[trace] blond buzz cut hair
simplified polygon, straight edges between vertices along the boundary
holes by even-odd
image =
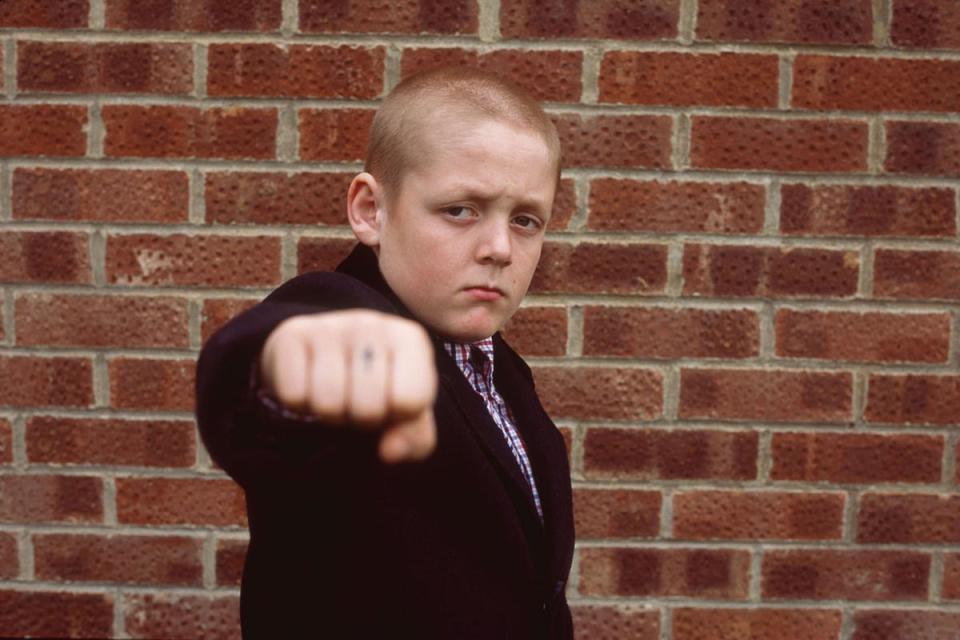
[[[417,73],[401,81],[385,99],[375,115],[369,139],[364,167],[384,188],[388,196],[398,193],[405,172],[423,159],[425,132],[436,126],[438,119],[451,119],[466,126],[473,122],[492,119],[533,132],[542,138],[556,167],[558,182],[560,171],[560,143],[556,128],[539,103],[527,91],[498,75],[472,67],[441,67]]]

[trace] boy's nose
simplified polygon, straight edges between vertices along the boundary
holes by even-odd
[[[490,262],[505,266],[511,263],[512,257],[512,240],[508,223],[490,222],[483,231],[477,250],[477,257],[480,262]]]

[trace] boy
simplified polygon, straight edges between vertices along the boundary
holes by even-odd
[[[251,537],[242,585],[241,614],[244,637],[415,638],[572,638],[572,628],[564,591],[572,557],[573,535],[569,472],[563,440],[537,400],[529,370],[497,333],[521,302],[537,264],[559,176],[559,144],[555,129],[538,104],[516,87],[491,74],[469,69],[440,69],[409,77],[388,96],[375,117],[365,170],[354,178],[347,195],[347,217],[360,244],[334,273],[307,273],[281,286],[261,304],[230,322],[206,344],[198,366],[198,425],[212,457],[245,489]]]

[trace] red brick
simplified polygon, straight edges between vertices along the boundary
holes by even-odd
[[[609,231],[696,232],[734,234],[756,234],[762,230],[764,218],[765,188],[761,185],[742,182],[730,183],[678,182],[645,181],[609,178],[591,180],[590,187],[588,226],[591,230]]]
[[[673,610],[673,640],[786,640],[790,639],[817,640],[839,640],[843,614],[839,610],[807,609],[709,609],[677,608]]]
[[[683,265],[684,293],[688,295],[728,297],[851,297],[856,294],[859,269],[859,253],[852,251],[797,247],[774,247],[688,244],[684,246]]]
[[[764,598],[851,600],[926,600],[931,559],[929,554],[903,551],[824,550],[798,550],[767,550],[763,555],[762,592]]]
[[[660,640],[660,616],[658,611],[635,605],[572,605],[571,610],[576,640]]]
[[[699,419],[747,420],[794,422],[846,422],[852,418],[852,375],[846,372],[780,370],[759,369],[747,370],[716,369],[681,369],[679,411],[680,418]]]
[[[895,173],[960,177],[960,125],[952,123],[916,122],[891,121],[886,123],[887,152],[884,167],[887,172]]]
[[[960,376],[954,375],[937,376],[917,374],[906,375],[870,374],[868,396],[865,418],[871,422],[911,424],[928,424],[948,426],[956,424],[960,411]]]
[[[587,306],[584,311],[583,348],[584,355],[614,356],[648,358],[746,358],[756,356],[759,348],[759,321],[756,312],[747,310],[676,309]]]
[[[5,0],[0,6],[0,27],[58,29],[87,28],[90,9],[88,0]]]
[[[699,0],[696,39],[728,41],[840,44],[871,44],[873,18],[870,0],[781,0],[777,3],[759,2],[744,3],[733,0]]]
[[[3,590],[0,594],[0,628],[7,637],[107,638],[113,634],[113,596],[106,594],[39,591]]]
[[[566,230],[573,216],[577,210],[576,193],[573,179],[566,178],[561,180],[556,191],[551,214],[547,227],[548,231],[561,231]]]
[[[203,569],[201,559],[202,540],[188,537],[127,535],[108,536],[96,535],[40,534],[33,537],[35,560],[35,576],[39,580],[86,582],[140,583],[191,586],[201,586]]]
[[[524,88],[538,101],[576,103],[580,101],[582,93],[581,77],[582,73],[583,53],[578,51],[520,50],[499,50],[484,52],[475,50],[452,48],[418,48],[403,50],[401,65],[401,76],[406,77],[416,72],[441,66],[456,65],[482,69],[508,79]]]
[[[240,586],[242,577],[248,543],[248,540],[218,539],[216,550],[216,581],[218,586]]]
[[[202,328],[201,330],[203,343],[215,332],[229,320],[250,308],[257,303],[258,299],[245,299],[232,298],[228,299],[210,299],[204,300],[201,315]]]
[[[630,420],[648,420],[661,416],[663,409],[663,381],[660,372],[646,369],[582,367],[537,367],[534,371],[538,389],[538,394],[548,413],[555,418]]]
[[[935,299],[960,300],[960,253],[955,250],[947,251],[920,251],[885,249],[878,249],[875,254],[874,275],[874,296],[881,298],[889,298],[930,300]]]
[[[0,579],[8,580],[17,578],[20,572],[17,537],[12,533],[0,533]]]
[[[517,0],[501,4],[500,25],[503,36],[509,38],[588,38],[642,40],[671,39],[676,38],[680,7],[680,0],[599,0],[568,2],[544,2],[536,0]]]
[[[86,106],[70,105],[0,105],[0,156],[83,156],[86,152],[86,129],[88,122]]]
[[[148,234],[122,235],[110,234],[107,239],[106,274],[110,284],[130,285],[234,287],[277,285],[281,278],[281,242],[279,237],[259,236],[193,236],[182,234],[160,236]]]
[[[239,597],[220,595],[215,596],[183,595],[168,593],[159,594],[125,595],[125,629],[131,638],[164,638],[168,640],[194,640],[201,637],[207,640],[234,640],[239,637]]]
[[[299,28],[305,32],[342,33],[470,34],[478,33],[478,8],[476,3],[465,0],[396,0],[387,4],[376,0],[352,0],[346,4],[329,0],[299,0]]]
[[[7,464],[13,461],[12,440],[12,426],[9,420],[5,418],[0,418],[0,464]]]
[[[92,282],[92,274],[89,256],[89,236],[85,233],[79,233],[48,231],[26,232],[6,231],[0,237],[0,253],[4,258],[0,265],[0,281],[7,283],[64,283],[87,284]]]
[[[590,427],[585,434],[583,459],[584,476],[589,479],[671,480],[684,479],[753,480],[757,475],[758,435],[754,432],[743,432],[684,430],[667,431],[650,429],[611,427]]]
[[[158,525],[188,525],[247,526],[244,496],[239,486],[229,479],[160,478],[118,478],[116,482],[117,494],[117,519],[123,524]]]
[[[196,458],[195,426],[192,421],[151,420],[139,421],[121,419],[69,418],[38,416],[28,418],[26,435],[27,457],[31,463],[77,464],[86,465],[127,465],[157,467],[192,467]]]
[[[942,598],[950,600],[960,600],[960,553],[945,553],[944,559]]]
[[[328,161],[335,162],[360,161],[365,158],[369,133],[375,111],[370,109],[301,109],[298,114],[299,142],[299,156],[302,161]]]
[[[92,364],[89,358],[57,357],[0,356],[0,380],[16,380],[17,384],[0,384],[0,404],[12,406],[64,406],[85,407],[93,404]]]
[[[603,538],[653,538],[658,535],[660,527],[661,494],[657,491],[642,491],[623,489],[596,489],[576,488],[574,492],[574,521],[578,539]]]
[[[282,0],[156,0],[149,2],[138,0],[105,0],[107,29],[132,30],[205,32],[246,31],[266,32],[279,30],[282,18]]]
[[[895,494],[866,493],[860,499],[857,527],[857,541],[863,543],[915,543],[954,544],[960,542],[960,496],[955,495]]]
[[[918,362],[945,363],[948,356],[950,337],[950,314],[906,314],[875,312],[869,313],[805,311],[781,308],[776,314],[775,320],[777,338],[776,349],[777,356],[865,362]]]
[[[602,58],[599,79],[599,98],[600,102],[652,105],[683,106],[738,106],[760,108],[777,107],[779,75],[777,56],[733,53],[704,54],[634,51],[609,51]]]
[[[173,106],[107,105],[102,108],[102,117],[105,129],[105,154],[112,157],[162,157],[273,160],[276,156],[277,112],[276,108],[248,108],[240,107],[203,109],[195,107]]]
[[[673,497],[673,537],[677,539],[700,540],[837,540],[841,538],[845,493],[809,493],[736,490],[738,491],[693,491],[676,493]]]
[[[187,303],[184,299],[151,296],[83,295],[30,293],[16,296],[15,303],[16,312],[17,344],[23,346],[72,346],[187,347]]]
[[[939,0],[895,0],[892,7],[891,41],[896,45],[908,47],[954,49],[960,48],[960,5]]]
[[[938,483],[941,476],[941,463],[944,441],[938,436],[896,434],[892,435],[853,433],[775,433],[773,437],[771,478],[775,480],[844,483]]]
[[[99,169],[89,170],[31,168],[16,168],[13,174],[13,218],[18,219],[41,219],[70,221],[174,223],[188,220],[189,187],[187,173],[179,171]]]
[[[260,44],[211,44],[209,48],[207,89],[210,96],[263,96],[372,99],[383,92],[385,49],[381,47],[327,46]]]
[[[195,363],[193,359],[177,360],[116,357],[109,360],[108,365],[110,388],[111,406],[118,409],[177,411],[194,411],[194,391]]]
[[[208,222],[224,224],[229,223],[325,225],[345,225],[347,221],[345,205],[347,189],[353,177],[353,173],[315,173],[215,172],[206,174],[206,215]]]
[[[557,128],[562,146],[562,166],[567,168],[586,167],[625,168],[671,168],[672,122],[668,116],[638,115],[596,115],[562,114],[551,117]]]
[[[20,41],[17,50],[17,90],[23,92],[187,94],[193,90],[193,63],[192,47],[188,44],[156,43],[97,43]]]
[[[315,271],[332,271],[344,260],[358,243],[354,238],[315,238],[305,237],[298,240],[297,253],[297,268],[299,274]]]
[[[543,247],[539,264],[530,286],[530,291],[540,293],[599,293],[654,294],[663,292],[666,282],[667,246],[657,244],[608,244],[597,242],[584,242],[573,244],[547,241]]]
[[[747,599],[750,562],[749,552],[743,551],[695,549],[588,548],[580,550],[580,571],[579,592],[586,596],[608,597],[612,596],[699,597],[713,599]]]
[[[955,612],[922,610],[865,610],[861,609],[854,612],[854,630],[851,640],[957,640],[957,630],[960,626],[960,613]]]
[[[103,523],[102,482],[98,477],[81,476],[25,475],[2,475],[0,479],[0,521],[7,523]]]
[[[562,356],[566,354],[567,338],[567,318],[566,309],[562,307],[526,307],[517,310],[502,329],[503,335],[513,348],[525,356]]]
[[[852,120],[824,120],[694,116],[692,120],[690,160],[692,166],[698,168],[753,170],[784,172],[866,172],[868,132],[866,123]]]
[[[890,185],[871,186],[786,184],[781,189],[781,232],[792,235],[896,237],[954,237],[956,233],[956,209],[953,190],[943,188],[909,188]]]

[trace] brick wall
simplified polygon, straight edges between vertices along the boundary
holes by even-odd
[[[351,0],[4,0],[0,5],[0,284],[0,634],[236,639],[238,581],[246,534],[242,493],[213,466],[197,440],[191,414],[193,362],[203,340],[225,320],[297,272],[332,266],[351,246],[342,203],[378,99],[408,72],[445,61],[477,64],[515,78],[548,104],[563,137],[566,171],[533,294],[507,330],[534,366],[542,396],[570,442],[579,543],[569,590],[580,637],[655,640],[950,640],[960,637],[960,437],[958,187],[960,160],[960,4],[952,0]]]

